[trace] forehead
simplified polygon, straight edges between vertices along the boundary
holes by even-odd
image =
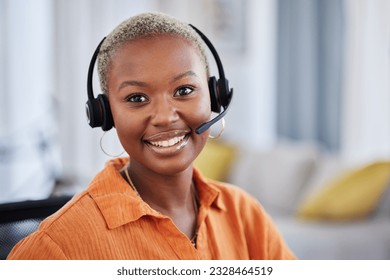
[[[118,75],[118,72],[125,71],[129,74],[131,73],[136,74],[140,71],[149,71],[154,73],[157,67],[161,72],[161,68],[164,68],[164,72],[176,69],[185,68],[197,68],[206,70],[206,66],[198,49],[190,41],[180,37],[165,35],[161,35],[157,36],[138,38],[139,39],[129,41],[121,45],[111,57],[111,63],[110,72],[114,72]]]
[[[122,51],[127,48],[133,48],[135,49],[140,48],[139,52],[146,51],[150,51],[156,48],[162,51],[171,51],[169,50],[176,51],[181,50],[191,52],[196,52],[200,60],[202,57],[200,51],[194,43],[187,39],[178,36],[166,34],[158,34],[160,35],[147,36],[134,39],[124,42],[116,48],[115,54]]]

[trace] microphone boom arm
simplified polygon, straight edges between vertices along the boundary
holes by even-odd
[[[221,119],[225,116],[229,108],[233,94],[232,89],[230,92],[230,97],[229,102],[222,112],[212,119],[211,120],[200,125],[195,131],[198,134],[200,134],[204,132],[210,128],[210,127]]]

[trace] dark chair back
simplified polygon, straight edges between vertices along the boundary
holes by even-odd
[[[61,208],[66,202],[70,200],[71,196],[63,196],[59,197],[52,197],[42,200],[35,200],[0,204],[0,260],[4,260],[16,243],[37,229],[41,221]]]

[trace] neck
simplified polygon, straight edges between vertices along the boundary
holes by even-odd
[[[130,166],[127,166],[130,178],[142,199],[154,209],[166,214],[179,209],[188,208],[189,205],[193,205],[194,191],[194,185],[192,181],[193,168],[191,167],[179,173],[171,175],[164,175],[153,172],[140,166],[136,163],[132,162]]]
[[[193,244],[196,244],[197,228],[197,222],[199,203],[197,192],[194,184],[192,180],[193,168],[191,167],[181,173],[173,175],[160,175],[140,167],[139,165],[132,163],[131,166],[125,166],[127,173],[125,176],[128,176],[127,180],[138,193],[143,200],[152,208],[167,216],[171,217],[176,226],[190,239]]]

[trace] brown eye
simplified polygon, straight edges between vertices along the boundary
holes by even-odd
[[[175,96],[186,96],[192,93],[194,89],[191,87],[185,86],[187,87],[181,87],[178,89],[176,91],[174,95]]]
[[[135,94],[133,95],[132,95],[125,99],[129,102],[134,103],[143,103],[148,101],[148,98],[143,95],[139,94]]]

